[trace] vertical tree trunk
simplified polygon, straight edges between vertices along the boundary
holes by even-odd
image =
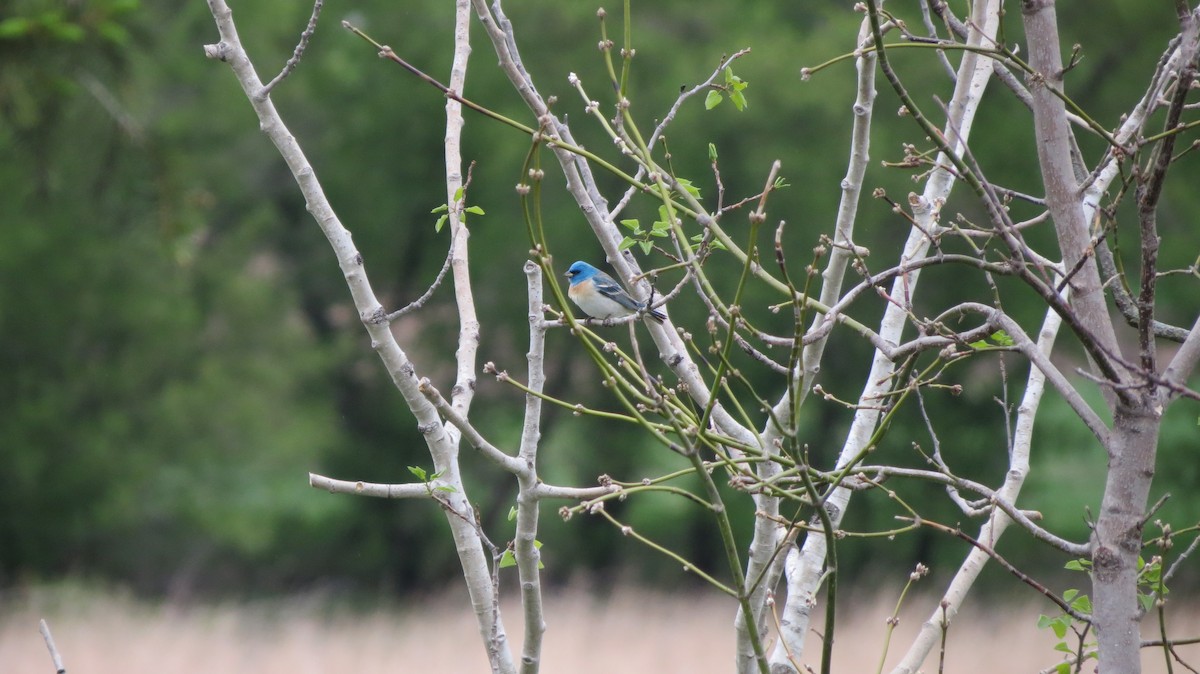
[[[1155,460],[1162,406],[1156,395],[1144,393],[1131,402],[1121,401],[1116,408],[1109,446],[1108,474],[1100,514],[1093,535],[1093,616],[1098,633],[1100,671],[1106,673],[1135,674],[1140,671],[1137,587],[1138,561],[1149,491],[1155,469]]]

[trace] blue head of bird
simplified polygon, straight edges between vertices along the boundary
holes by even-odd
[[[572,285],[586,280],[596,275],[599,270],[587,263],[582,261],[575,261],[564,274],[570,280]]]

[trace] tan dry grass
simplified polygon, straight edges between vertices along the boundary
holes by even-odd
[[[51,671],[49,657],[36,628],[39,617],[48,619],[67,666],[72,674],[181,674],[185,673],[324,674],[356,671],[482,673],[489,671],[466,600],[458,597],[407,603],[399,608],[364,612],[331,609],[328,602],[309,599],[236,606],[189,607],[140,603],[118,595],[89,592],[34,591],[0,608],[0,673]],[[546,647],[542,672],[581,674],[655,672],[731,672],[733,604],[717,596],[674,596],[624,589],[601,598],[573,590],[548,599]],[[1057,661],[1051,635],[1033,626],[1038,610],[1012,606],[985,616],[974,612],[952,628],[945,672],[996,673],[1032,673]],[[881,652],[887,607],[845,608],[834,655],[834,672],[875,672]],[[893,638],[889,664],[898,658],[922,619],[914,612],[903,619]],[[512,643],[519,644],[521,630],[515,604],[505,610]],[[1165,671],[1160,651],[1145,653],[1146,672]],[[1200,647],[1188,646],[1180,652],[1192,661],[1200,660]],[[1177,628],[1200,628],[1194,615],[1187,626],[1176,622]],[[924,671],[937,672],[936,659],[930,658]]]

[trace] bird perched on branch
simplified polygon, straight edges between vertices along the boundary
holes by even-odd
[[[570,280],[568,295],[575,304],[592,318],[605,319],[624,317],[643,311],[661,324],[667,317],[657,309],[648,309],[646,304],[633,299],[611,276],[582,261],[575,261],[564,275]]]

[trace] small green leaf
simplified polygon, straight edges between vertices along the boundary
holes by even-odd
[[[1138,599],[1143,611],[1149,612],[1153,607],[1154,603],[1154,599],[1153,595],[1147,594],[1141,595],[1140,593]]]
[[[1064,642],[1059,642],[1054,646],[1054,650],[1062,652],[1070,653],[1074,652],[1071,646]]]
[[[639,244],[644,254],[648,255],[651,251],[653,247],[652,242],[648,241],[640,241]]]
[[[507,518],[507,520],[511,522],[516,518],[518,512],[516,506],[511,506]]]
[[[1037,627],[1043,629],[1049,626],[1060,640],[1064,637],[1070,624],[1070,617],[1065,615],[1052,618],[1042,614],[1038,619]]]
[[[683,178],[678,178],[677,181],[682,188],[692,196],[697,197],[701,196],[699,188],[693,185],[691,181]]]
[[[652,233],[661,232],[666,232],[670,230],[670,226],[668,222],[664,221],[655,221],[652,225]]]
[[[463,197],[464,193],[464,186],[460,186],[455,190],[454,197],[454,201],[461,201]]]
[[[627,236],[620,243],[618,247],[618,251],[622,251],[627,249],[633,246],[637,241],[637,240]]]
[[[1064,591],[1062,596],[1064,601],[1069,602],[1077,596],[1079,592],[1077,589],[1068,589]]]
[[[443,227],[448,220],[448,215],[441,215],[435,223],[435,232],[440,232]]]
[[[731,101],[738,111],[743,111],[748,105],[744,95],[737,88],[728,94]]]
[[[696,244],[692,247],[694,251],[702,244],[704,236],[703,234],[698,234],[689,239]],[[710,247],[715,250],[728,250],[720,241],[713,240],[709,242]]]
[[[20,37],[31,32],[33,27],[33,22],[27,17],[12,17],[0,21],[0,39]]]
[[[625,219],[618,222],[627,228],[635,231],[640,228],[640,224],[638,219]]]
[[[434,491],[450,493],[455,493],[458,491],[455,487],[447,485],[440,485],[436,487],[435,486]]]
[[[448,212],[448,205],[445,204],[438,206],[431,210],[430,213]]]
[[[426,471],[422,468],[418,466],[408,466],[408,471],[413,475],[423,482],[428,481],[428,476]]]
[[[985,339],[969,343],[969,346],[974,349],[983,349],[989,346]]]
[[[1068,662],[1064,662],[1057,665],[1055,669],[1056,674],[1071,674],[1071,664]]]
[[[478,206],[470,206],[465,209],[465,212],[480,216],[485,215],[485,210]]]
[[[1065,563],[1065,568],[1069,570],[1082,571],[1086,570],[1084,566],[1085,560],[1072,560]]]
[[[1092,606],[1090,599],[1087,595],[1081,595],[1071,603],[1072,608],[1082,613],[1092,613]]]
[[[1002,330],[998,330],[989,337],[996,343],[1001,346],[1013,346],[1015,342],[1012,337]]]
[[[705,106],[706,110],[711,110],[721,103],[723,99],[720,91],[714,89],[709,91],[705,99]]]
[[[82,27],[74,23],[63,21],[44,22],[44,27],[55,37],[65,42],[81,42],[86,36],[86,32]]]
[[[710,163],[716,163],[718,159],[718,155],[717,150],[715,144],[710,142],[708,145],[708,155]]]
[[[113,21],[103,21],[97,27],[97,33],[106,40],[118,46],[123,46],[127,44],[130,38],[129,33],[123,25]]]
[[[514,552],[512,548],[508,548],[502,554],[499,565],[499,568],[506,568],[517,565]],[[534,547],[540,550],[542,546],[541,541],[534,539]],[[545,569],[544,565],[539,558],[538,565],[538,569]]]

